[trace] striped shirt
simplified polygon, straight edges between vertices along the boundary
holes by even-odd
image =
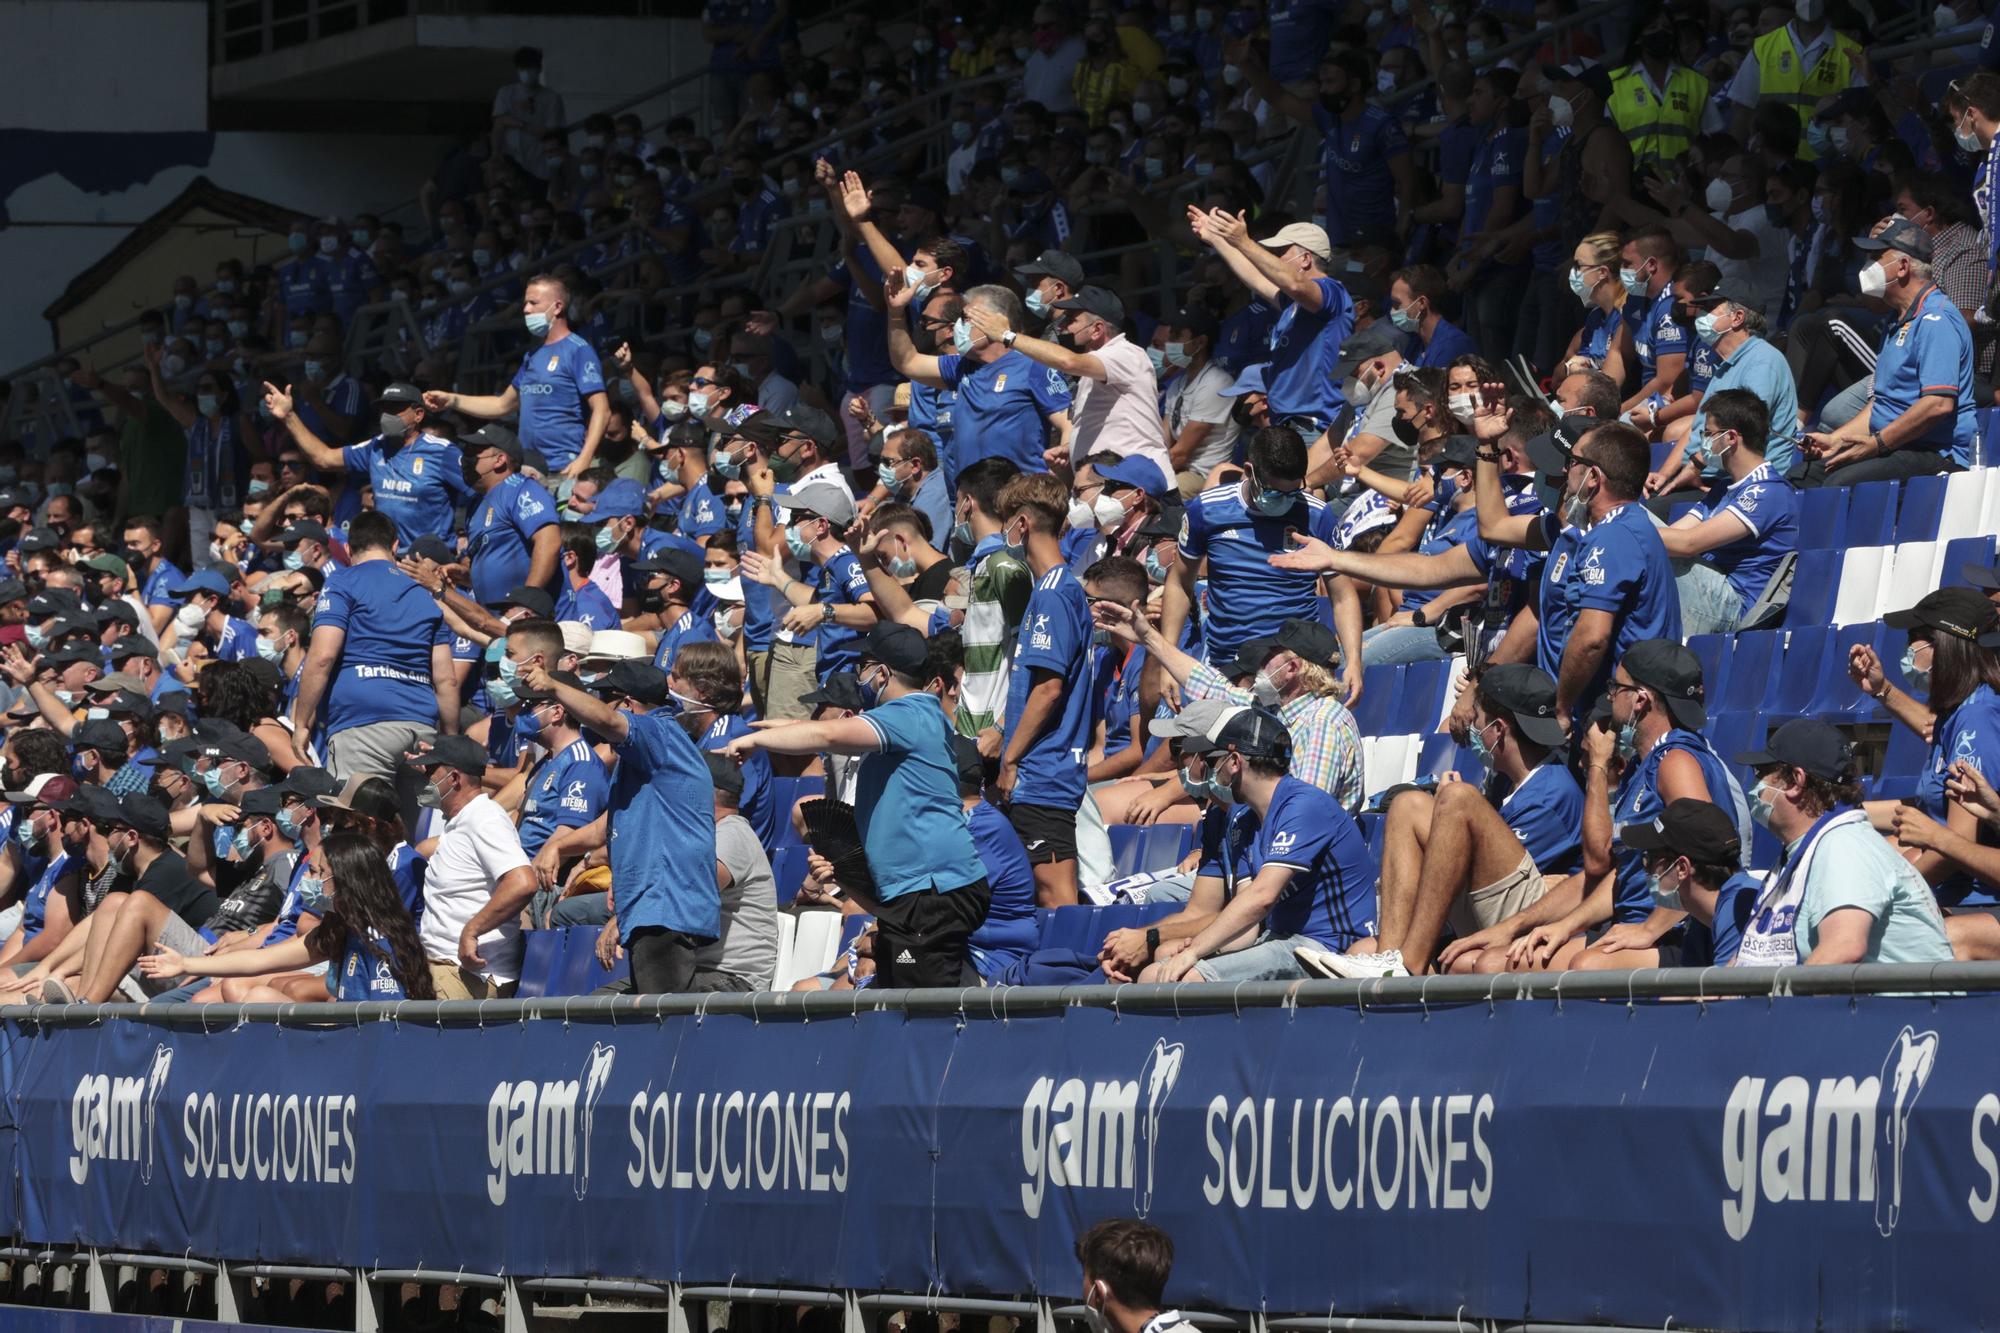
[[[971,582],[961,633],[965,652],[965,666],[956,723],[960,734],[975,737],[983,730],[999,726],[1007,694],[1013,642],[1035,581],[1025,561],[1007,552],[998,533],[981,540],[970,558]]]
[[[1337,697],[1300,694],[1276,708],[1291,734],[1292,746],[1289,775],[1332,794],[1350,813],[1359,809],[1365,798],[1361,740],[1355,719]],[[1186,683],[1183,697],[1188,700],[1219,699],[1244,706],[1255,702],[1252,691],[1232,687],[1221,673],[1206,663],[1197,661]]]

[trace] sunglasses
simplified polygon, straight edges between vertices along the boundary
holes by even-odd
[[[717,382],[706,377],[696,376],[690,380],[691,387],[711,387]]]

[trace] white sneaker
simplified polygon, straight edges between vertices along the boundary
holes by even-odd
[[[1299,962],[1310,971],[1328,978],[1360,980],[1410,975],[1398,950],[1387,950],[1372,954],[1337,954],[1312,946],[1299,946],[1294,951]]]

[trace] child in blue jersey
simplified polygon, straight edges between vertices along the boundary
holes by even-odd
[[[274,972],[282,973],[241,996],[249,1002],[299,1002],[432,999],[436,996],[414,922],[377,846],[357,832],[331,833],[309,852],[303,873],[322,909],[319,922],[310,932],[265,948],[198,956],[184,955],[159,944],[138,959],[139,972],[148,977],[242,977]],[[324,978],[299,971],[321,961],[328,965]]]
[[[1249,807],[1258,824],[1248,847],[1244,881],[1207,926],[1170,954],[1164,948],[1140,979],[1168,983],[1187,981],[1226,982],[1297,979],[1309,975],[1297,954],[1304,947],[1338,954],[1376,931],[1376,865],[1357,826],[1330,794],[1289,776],[1290,737],[1282,718],[1263,706],[1230,705],[1218,711],[1162,721],[1159,732],[1182,736],[1184,753],[1197,758],[1195,777],[1208,800]]]
[[[1075,819],[1087,787],[1086,773],[1094,720],[1089,678],[1093,630],[1086,590],[1063,559],[1059,538],[1068,511],[1068,489],[1048,473],[1019,476],[1000,491],[997,501],[1005,547],[1025,560],[1035,581],[1016,637],[1009,677],[1000,767],[994,786],[1034,865],[1039,905],[1051,907],[1076,904],[1078,891]]]
[[[1579,869],[1584,794],[1558,755],[1567,738],[1555,719],[1556,683],[1533,665],[1514,663],[1489,666],[1477,680],[1470,731],[1471,746],[1488,772],[1486,784],[1447,779],[1432,793],[1410,787],[1389,800],[1384,846],[1407,850],[1386,857],[1380,891],[1381,927],[1371,950],[1344,954],[1304,953],[1303,962],[1325,976],[1360,978],[1427,973],[1444,929],[1463,939],[1537,905],[1552,885]]]
[[[1740,868],[1743,850],[1731,815],[1712,803],[1682,798],[1666,805],[1653,820],[1619,828],[1619,842],[1643,856],[1648,886],[1657,906],[1687,913],[1679,963],[1685,967],[1728,966],[1734,958],[1764,882]]]

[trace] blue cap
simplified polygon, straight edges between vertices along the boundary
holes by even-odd
[[[1266,377],[1267,363],[1259,363],[1245,368],[1231,385],[1219,391],[1219,396],[1228,397],[1238,397],[1253,393],[1267,393]]]
[[[1113,462],[1093,465],[1095,472],[1104,479],[1140,489],[1150,496],[1161,496],[1177,488],[1173,480],[1152,460],[1136,455],[1128,455]]]
[[[195,592],[205,592],[226,598],[231,592],[230,585],[221,575],[210,570],[201,570],[188,576],[179,584],[168,590],[172,596],[185,596]]]
[[[592,520],[599,521],[618,517],[643,515],[645,508],[645,492],[641,482],[628,478],[619,478],[604,488],[595,499],[590,516]]]

